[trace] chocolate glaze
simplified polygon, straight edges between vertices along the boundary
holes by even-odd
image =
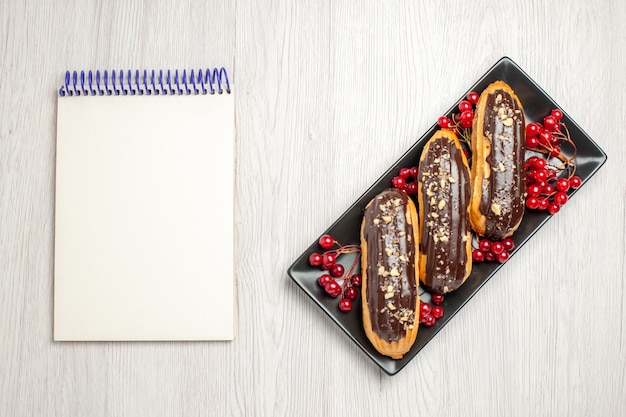
[[[463,283],[466,276],[466,266],[468,261],[467,246],[470,242],[470,225],[468,211],[471,196],[469,170],[463,162],[461,151],[452,140],[445,137],[435,137],[427,145],[427,150],[422,156],[419,167],[419,177],[421,189],[420,215],[424,216],[421,229],[420,250],[422,256],[419,261],[424,262],[424,256],[427,264],[420,264],[423,272],[425,266],[426,276],[421,276],[424,285],[434,292],[445,293],[455,290]]]
[[[417,225],[410,224],[407,194],[397,189],[389,189],[382,192],[369,203],[364,212],[363,238],[367,245],[367,277],[366,298],[373,332],[380,338],[388,342],[396,341],[405,337],[407,329],[417,325],[415,321],[415,313],[418,298],[415,265],[416,246],[413,227]]]
[[[491,151],[486,157],[486,162],[491,168],[491,177],[483,179],[482,190],[482,195],[479,207],[481,213],[486,216],[486,223],[485,236],[496,239],[500,239],[520,222],[524,213],[524,196],[525,192],[524,171],[525,121],[524,113],[519,104],[511,95],[503,90],[497,90],[487,96],[484,120],[484,136],[491,141]],[[512,125],[507,126],[507,119],[513,119]]]

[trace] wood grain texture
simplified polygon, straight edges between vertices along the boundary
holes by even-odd
[[[539,1],[494,2],[482,0],[461,6],[458,2],[368,1],[148,1],[6,0],[0,7],[0,415],[13,416],[243,416],[396,415],[621,416],[626,414],[626,266],[626,181],[621,169],[626,156],[621,129],[626,123],[625,2]],[[56,90],[66,69],[175,68],[216,65],[228,67],[236,87],[237,149],[237,266],[239,301],[238,339],[230,343],[52,343],[53,242]],[[504,54],[517,61],[610,155],[605,167],[493,278],[423,351],[396,377],[386,377],[288,278],[285,271],[297,256],[374,181],[482,74]]]

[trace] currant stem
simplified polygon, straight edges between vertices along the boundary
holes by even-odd
[[[359,263],[361,254],[359,249],[359,252],[353,261],[351,265],[346,274],[344,274],[342,286],[342,288],[345,292],[345,288],[349,285],[346,285],[350,282],[350,278],[357,264]]]

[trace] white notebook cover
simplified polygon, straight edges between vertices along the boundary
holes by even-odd
[[[58,97],[57,123],[54,300],[54,340],[64,341],[199,340],[232,340],[235,335],[236,285],[234,273],[234,199],[235,145],[234,96],[225,94],[167,96],[100,96]]]

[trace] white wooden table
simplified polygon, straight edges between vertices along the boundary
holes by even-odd
[[[0,416],[221,416],[422,415],[445,416],[622,416],[626,414],[625,204],[626,184],[622,164],[626,159],[623,130],[626,125],[626,30],[626,2],[608,1],[417,2],[413,1],[151,1],[4,0],[0,5]],[[53,245],[56,90],[66,69],[176,68],[224,65],[231,72],[237,95],[237,265],[239,304],[239,333],[233,343],[53,343],[52,338]],[[608,162],[555,217],[540,230],[402,372],[392,378],[383,373],[286,276],[291,262],[416,140],[483,73],[504,54],[511,57],[553,97],[609,155]]]

